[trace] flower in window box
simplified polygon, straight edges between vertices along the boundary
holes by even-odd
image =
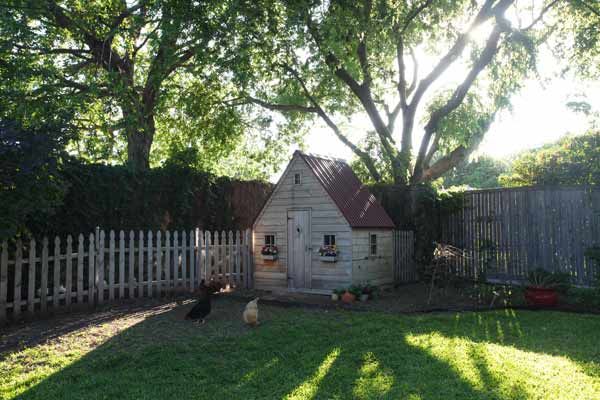
[[[261,252],[263,260],[273,261],[277,260],[278,256],[278,250],[277,246],[273,245],[266,245],[262,247]]]
[[[335,245],[326,245],[321,247],[320,246],[319,253],[321,257],[336,257],[337,255],[337,249]]]

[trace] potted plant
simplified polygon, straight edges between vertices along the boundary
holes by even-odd
[[[338,301],[344,293],[346,291],[343,289],[335,289],[332,291],[331,298],[334,301]]]
[[[349,304],[353,303],[356,299],[356,295],[351,291],[351,288],[347,288],[349,289],[345,289],[343,294],[342,294],[341,298],[344,303]]]
[[[261,253],[263,260],[273,261],[277,259],[278,254],[278,250],[277,246],[273,245],[266,245],[261,248]]]
[[[328,245],[320,247],[319,251],[320,259],[323,262],[336,262],[337,258],[337,249],[335,245]]]
[[[369,293],[365,293],[363,288],[362,290],[361,288],[361,293],[359,298],[361,302],[366,302],[369,298]]]
[[[368,283],[362,287],[362,292],[361,299],[362,301],[362,295],[366,296],[366,298],[364,301],[368,300],[373,298],[376,288]]]
[[[568,287],[568,275],[564,274],[558,274],[549,272],[539,268],[529,273],[528,278],[529,284],[526,288],[525,293],[525,298],[528,304],[536,306],[555,306],[558,302],[558,290]]]

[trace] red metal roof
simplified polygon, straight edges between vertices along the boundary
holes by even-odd
[[[339,208],[351,227],[356,228],[394,228],[394,223],[376,199],[361,182],[346,162],[342,160],[307,154],[296,151],[308,165],[324,188]]]

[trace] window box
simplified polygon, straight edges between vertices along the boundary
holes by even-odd
[[[262,259],[266,261],[273,261],[277,260],[277,257],[279,257],[275,254],[262,254]]]
[[[323,255],[319,257],[321,262],[324,262],[333,263],[337,261],[337,256],[329,256]]]

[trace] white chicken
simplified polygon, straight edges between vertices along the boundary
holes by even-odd
[[[243,313],[243,319],[245,323],[252,326],[256,326],[259,324],[258,317],[258,302],[259,298],[256,298],[247,304]]]

